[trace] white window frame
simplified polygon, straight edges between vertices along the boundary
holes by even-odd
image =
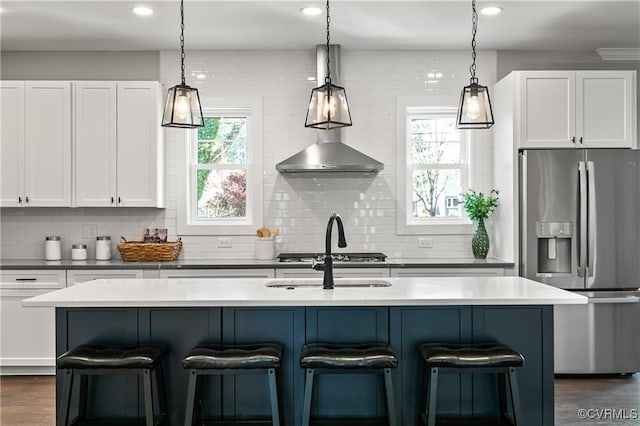
[[[177,235],[255,235],[256,229],[262,226],[263,222],[263,157],[262,126],[262,98],[255,98],[231,99],[202,97],[203,113],[204,117],[219,116],[229,117],[238,116],[247,117],[247,202],[245,218],[222,218],[201,220],[197,218],[196,197],[196,178],[197,162],[195,145],[197,141],[197,129],[186,131],[184,141],[181,137],[176,137],[177,179]]]
[[[410,134],[410,117],[418,115],[428,116],[447,115],[455,115],[457,111],[457,106],[458,99],[450,97],[434,96],[429,98],[415,97],[398,97],[396,114],[397,130],[396,144],[397,184],[396,192],[397,196],[397,209],[396,222],[398,235],[449,235],[473,234],[473,225],[463,212],[461,217],[413,218],[411,206],[413,198],[412,176],[414,168],[410,162],[411,142],[409,138]],[[463,192],[472,187],[473,177],[473,149],[472,132],[462,129],[461,140],[461,155],[466,157],[466,167],[461,168],[461,188]],[[452,168],[444,164],[440,166],[432,165],[428,168]]]

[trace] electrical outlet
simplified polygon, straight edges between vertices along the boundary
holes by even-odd
[[[433,240],[430,238],[419,238],[418,245],[419,248],[433,248]]]
[[[232,243],[232,239],[227,237],[223,238],[218,238],[217,243],[217,247],[220,248],[232,248],[233,244]]]
[[[85,239],[95,239],[97,236],[97,225],[93,224],[83,224],[82,227],[82,237]]]

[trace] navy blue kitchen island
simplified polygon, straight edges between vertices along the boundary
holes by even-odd
[[[512,347],[524,355],[525,363],[517,374],[526,425],[553,425],[553,303],[584,303],[580,297],[518,277],[390,279],[396,289],[272,289],[264,287],[265,280],[216,280],[196,279],[174,280],[98,280],[25,301],[25,306],[56,306],[57,354],[84,343],[159,344],[168,348],[165,368],[170,424],[183,425],[188,376],[181,363],[183,357],[194,346],[201,343],[245,344],[259,342],[277,342],[284,350],[278,385],[284,425],[297,425],[301,421],[304,374],[298,362],[302,345],[308,342],[353,343],[389,342],[398,355],[399,367],[393,374],[399,425],[416,425],[418,416],[422,365],[417,346],[427,342],[464,343],[498,341]],[[312,412],[335,418],[367,418],[384,417],[384,390],[382,380],[377,376],[343,374],[319,376]],[[207,388],[207,415],[248,419],[269,417],[270,409],[267,379],[263,374],[209,377]],[[438,402],[438,413],[486,416],[497,413],[497,387],[490,375],[441,375]],[[113,376],[95,378],[90,386],[89,415],[97,417],[137,417],[143,415],[142,392],[135,378]],[[59,397],[63,378],[58,373],[57,392]]]

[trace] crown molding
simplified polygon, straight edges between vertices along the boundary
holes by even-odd
[[[614,60],[635,61],[640,60],[640,48],[599,48],[595,50],[600,56],[602,60]]]

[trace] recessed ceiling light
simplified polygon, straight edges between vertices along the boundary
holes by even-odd
[[[481,9],[481,13],[488,16],[500,14],[503,10],[502,7],[494,6],[489,6]]]
[[[154,13],[153,9],[150,8],[145,6],[135,6],[137,7],[132,7],[131,9],[136,15],[143,16],[148,16],[153,14]]]
[[[196,79],[204,79],[206,78],[206,74],[202,73],[198,73],[195,75]]]
[[[299,10],[305,15],[310,16],[316,16],[321,14],[322,13],[322,9],[318,7],[305,7]]]
[[[308,78],[307,76],[307,81],[316,81],[316,77],[310,76]]]

